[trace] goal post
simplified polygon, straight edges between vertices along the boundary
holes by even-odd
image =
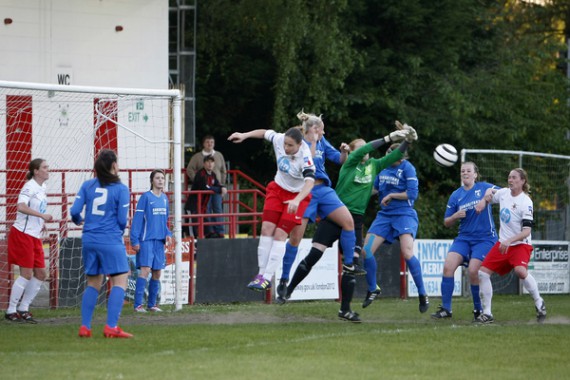
[[[132,217],[139,196],[150,188],[149,174],[154,169],[165,169],[172,189],[166,189],[171,202],[172,230],[176,242],[174,250],[174,303],[176,311],[182,307],[182,190],[182,96],[180,90],[168,90],[56,85],[33,83],[0,81],[0,150],[0,309],[6,300],[12,275],[6,261],[6,237],[15,219],[18,194],[24,184],[29,162],[36,158],[45,159],[50,167],[50,177],[47,182],[48,204],[47,212],[53,215],[54,220],[46,225],[46,240],[56,235],[60,244],[66,238],[66,247],[73,250],[72,256],[76,255],[82,231],[71,223],[69,210],[82,182],[93,177],[93,163],[98,151],[105,148],[116,150],[118,156],[121,180],[129,187],[131,194],[131,206],[129,216]],[[63,266],[78,265],[77,257],[70,257],[70,262],[59,256],[56,268],[61,272]],[[75,272],[68,282],[69,286],[80,281],[81,268],[72,268]]]

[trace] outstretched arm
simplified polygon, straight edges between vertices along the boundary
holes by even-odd
[[[258,130],[253,130],[245,133],[235,132],[228,137],[228,140],[233,142],[236,143],[240,143],[244,141],[249,138],[252,138],[263,139],[265,134],[267,130],[265,129],[256,129]]]

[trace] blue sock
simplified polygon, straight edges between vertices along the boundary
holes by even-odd
[[[452,297],[454,286],[454,277],[442,277],[441,287],[442,303],[442,307],[449,311],[451,311]]]
[[[377,276],[377,263],[375,257],[367,254],[367,255],[364,261],[364,268],[366,271],[366,279],[368,287],[368,291],[372,292],[376,289],[377,283],[376,274]]]
[[[160,288],[160,280],[151,279],[149,282],[149,288],[147,304],[148,308],[150,308],[156,306],[156,302],[158,293]]]
[[[136,286],[134,298],[134,306],[135,308],[143,304],[144,300],[143,301],[144,296],[145,288],[146,290],[147,281],[145,278],[141,277],[137,277],[136,284]]]
[[[417,257],[413,256],[412,255],[412,259],[406,260],[407,266],[408,264],[409,271],[413,278],[415,284],[418,289],[418,295],[426,295],[425,287],[424,286],[423,279],[421,271],[421,265]]]
[[[474,310],[478,310],[478,311],[483,309],[480,294],[480,289],[479,285],[472,285],[470,286],[473,300],[474,308]]]
[[[340,236],[340,242],[344,258],[344,264],[349,265],[353,265],[354,248],[356,244],[356,239],[354,230],[348,231],[343,229]]]
[[[125,294],[125,290],[117,286],[113,286],[110,293],[107,304],[107,325],[112,328],[117,327],[124,301]]]
[[[88,286],[85,290],[82,298],[81,309],[81,315],[82,325],[87,327],[87,328],[91,329],[91,322],[95,307],[96,307],[98,295],[98,290],[91,286]]]
[[[287,241],[286,246],[285,254],[283,258],[283,267],[282,274],[281,278],[285,279],[289,279],[291,269],[295,259],[298,251],[298,247],[293,246],[288,242]]]

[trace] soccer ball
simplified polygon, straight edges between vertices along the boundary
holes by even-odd
[[[446,167],[450,167],[456,163],[458,159],[457,151],[455,147],[449,144],[439,144],[434,151],[433,156],[436,162],[440,165]]]

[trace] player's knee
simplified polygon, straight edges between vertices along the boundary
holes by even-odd
[[[356,283],[356,278],[354,274],[352,273],[343,272],[341,281],[343,282],[350,283]]]
[[[527,268],[526,268],[522,266],[518,266],[514,268],[515,275],[516,274],[520,279],[525,280],[528,275],[528,273]]]

